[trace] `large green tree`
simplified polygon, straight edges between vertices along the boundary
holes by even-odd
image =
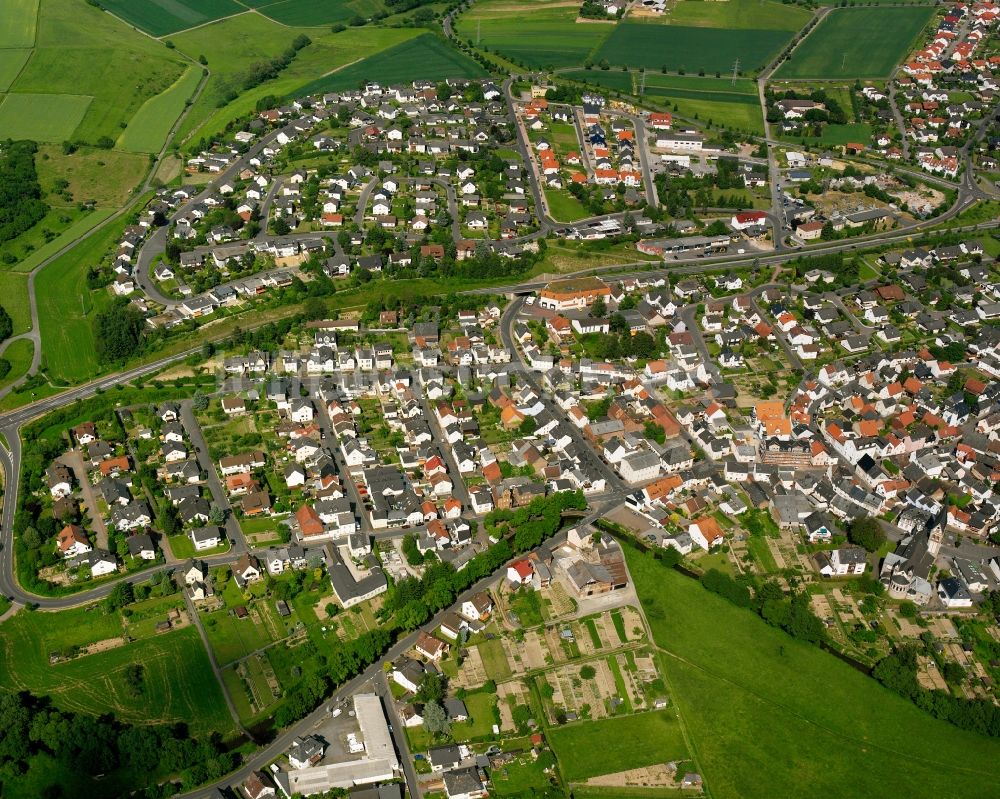
[[[140,352],[145,322],[143,315],[131,305],[126,298],[118,298],[110,305],[96,314],[93,321],[93,330],[95,341],[95,350],[99,360],[103,363],[122,363]]]

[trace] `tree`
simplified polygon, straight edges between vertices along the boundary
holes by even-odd
[[[207,409],[209,402],[208,397],[200,390],[196,390],[193,395],[192,402],[192,406],[195,410],[200,411]]]
[[[108,612],[113,612],[122,608],[134,602],[134,591],[131,583],[125,582],[118,582],[112,589],[105,602]]]
[[[131,698],[139,698],[144,692],[144,666],[139,663],[133,663],[126,666],[123,673],[123,681],[126,692]]]
[[[443,707],[437,701],[425,703],[422,712],[424,728],[433,735],[447,735],[450,731],[450,723]]]
[[[96,353],[99,361],[106,364],[122,363],[135,355],[141,350],[145,320],[142,314],[130,304],[126,297],[117,298],[106,308],[98,312],[94,317],[93,326]]]
[[[596,674],[596,670],[593,666],[589,665],[584,665],[580,670],[580,676],[582,679],[591,680],[595,678]]]
[[[217,505],[212,505],[209,512],[209,522],[214,525],[221,526],[225,521],[226,517],[226,513],[224,509]]]
[[[862,547],[869,552],[876,552],[885,543],[886,537],[878,520],[870,517],[860,517],[852,522],[848,528],[848,538],[852,543]]]
[[[591,307],[591,313],[594,318],[604,318],[607,314],[607,306],[604,298],[599,296],[593,303]]]
[[[11,336],[13,332],[13,322],[7,310],[2,306],[0,306],[0,343]]]
[[[444,698],[446,691],[446,681],[442,674],[433,672],[429,672],[424,675],[421,681],[415,696],[416,700],[422,702],[441,702]]]

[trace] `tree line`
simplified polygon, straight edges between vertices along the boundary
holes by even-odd
[[[42,190],[39,182],[34,159],[38,144],[32,141],[13,141],[8,139],[0,148],[0,242],[10,241],[28,230],[44,218],[49,209],[42,199]]]

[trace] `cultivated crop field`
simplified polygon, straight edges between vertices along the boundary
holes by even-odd
[[[93,99],[89,96],[66,94],[8,94],[0,104],[0,139],[30,139],[47,142],[59,142],[70,139],[83,119]]]
[[[234,729],[219,684],[212,674],[207,657],[196,630],[189,627],[55,664],[49,664],[49,655],[73,645],[82,646],[119,637],[124,633],[119,614],[105,615],[99,605],[52,614],[40,613],[23,613],[5,622],[0,640],[0,686],[14,690],[24,689],[51,696],[58,706],[87,713],[112,713],[128,722],[188,723],[195,735],[215,731],[225,734]],[[139,662],[145,667],[145,692],[139,699],[126,695],[121,674],[127,665]]]
[[[526,2],[522,0],[481,0],[460,16],[457,26],[458,33],[464,38],[516,61],[535,67],[561,67],[580,66],[601,44],[616,26],[607,24],[585,24],[576,22],[579,4],[562,2]]]
[[[385,4],[379,0],[277,0],[252,0],[243,4],[254,7],[262,14],[284,25],[301,26],[311,26],[328,25],[332,23],[345,23],[357,16],[368,19],[375,13],[385,10]]]
[[[37,15],[39,0],[4,0],[3,7],[3,25],[0,25],[0,48],[30,48],[35,41]]]
[[[202,70],[193,66],[188,68],[175,84],[164,92],[147,100],[131,120],[117,143],[120,148],[131,152],[148,153],[158,153],[163,146],[171,129],[195,91],[202,78]]]
[[[832,11],[800,44],[776,73],[777,78],[806,79],[879,78],[888,77],[906,54],[933,14],[933,9],[923,6],[902,7],[843,8]]]
[[[14,81],[24,66],[31,53],[30,49],[0,49],[0,92],[6,91]]]
[[[929,799],[946,794],[985,798],[995,794],[997,760],[1000,755],[1000,743],[937,720],[818,647],[801,642],[702,588],[698,583],[625,546],[628,565],[654,637],[663,654],[661,661],[672,697],[689,736],[698,768],[715,798],[734,799],[817,796],[868,797],[884,793],[885,775],[891,774],[895,793]]]
[[[384,84],[406,84],[419,77],[430,80],[441,80],[447,78],[481,78],[487,74],[477,63],[436,36],[428,33],[390,48],[305,85],[296,93],[303,94],[319,93],[355,88],[365,81],[373,81]]]
[[[744,73],[766,65],[792,37],[792,31],[776,29],[735,29],[655,25],[640,23],[621,22],[592,57],[596,63],[606,59],[610,64],[658,70],[663,66],[672,71],[731,71],[737,58]]]
[[[233,0],[144,0],[140,3],[133,0],[99,0],[100,5],[129,24],[157,37],[173,33],[228,16],[245,12],[247,7]]]
[[[724,2],[706,2],[702,0],[679,0],[666,14],[651,19],[679,26],[707,27],[737,29],[772,29],[796,31],[802,28],[811,17],[809,11],[801,7],[768,0],[728,0]]]

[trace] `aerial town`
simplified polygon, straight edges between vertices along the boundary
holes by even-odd
[[[0,523],[0,791],[4,796],[395,799],[877,796],[892,778],[908,796],[994,796],[1000,725],[1000,87],[1000,7],[991,2],[906,6],[910,37],[872,74],[814,42],[859,7],[730,0],[727,12],[690,0],[548,4],[519,50],[492,33],[511,0],[382,9],[383,17],[327,20],[267,64],[276,74],[239,73],[206,119],[224,123],[209,136],[184,127],[222,59],[186,55],[184,38],[247,17],[304,31],[304,11],[236,3],[232,18],[158,0],[149,19],[114,0],[79,4],[183,58],[197,87],[157,151],[136,150],[152,170],[129,202],[76,240],[84,267],[78,301],[46,310],[46,271],[66,254],[50,229],[36,251],[4,261],[31,292],[23,306],[5,302],[6,265],[0,275]],[[771,34],[796,14],[760,65],[692,66],[613,60],[627,33],[640,51],[658,29]],[[360,56],[307,83],[314,36],[328,59],[353,31]],[[559,62],[563,36],[605,37],[579,65]],[[399,59],[383,78],[364,71],[376,32]],[[39,138],[38,162],[74,157],[81,142]],[[741,104],[759,113],[759,130],[717,116]],[[101,154],[105,170],[134,133],[134,118]],[[28,136],[7,133],[0,99],[0,161]],[[437,60],[462,57],[469,75],[436,75]],[[78,359],[79,379],[62,379],[53,364]],[[427,78],[407,48],[421,40]],[[24,166],[1,164],[13,186]],[[524,54],[537,43],[552,64]]]

